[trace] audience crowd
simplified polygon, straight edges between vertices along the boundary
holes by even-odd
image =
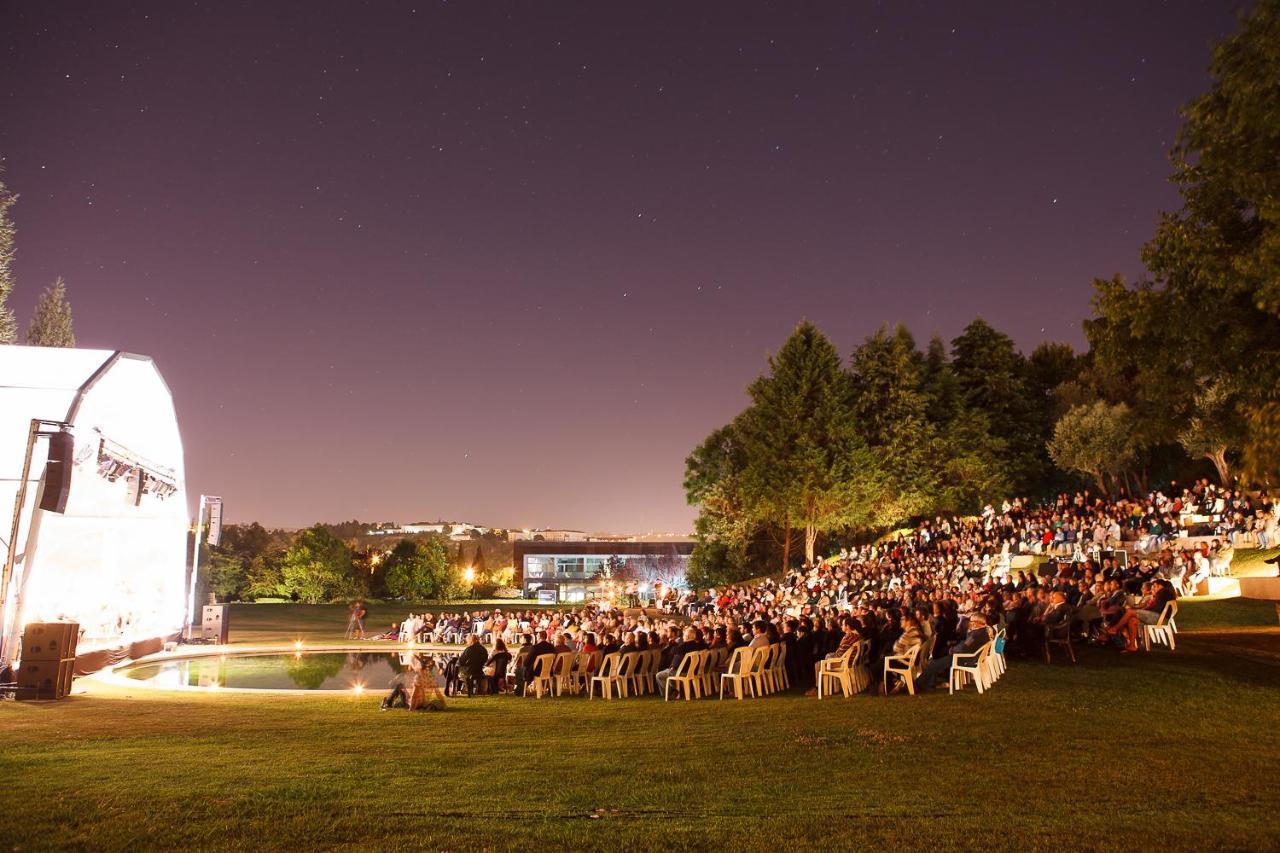
[[[812,691],[817,663],[860,642],[868,648],[873,690],[884,659],[919,645],[932,650],[930,660],[923,661],[917,687],[928,689],[945,677],[953,655],[974,652],[1002,628],[1010,656],[1040,654],[1048,631],[1058,631],[1128,651],[1136,650],[1142,625],[1156,623],[1165,605],[1213,576],[1228,574],[1235,546],[1270,548],[1280,544],[1275,501],[1200,482],[1139,498],[1100,499],[1080,492],[1037,507],[1022,498],[987,507],[975,518],[939,516],[868,545],[844,550],[819,563],[788,572],[784,578],[689,593],[662,601],[662,611],[621,610],[604,600],[570,610],[523,609],[412,615],[383,636],[425,643],[468,643],[457,663],[459,686],[496,692],[508,685],[522,694],[539,655],[572,651],[604,654],[660,649],[660,687],[690,651],[784,643],[790,684]],[[1014,566],[1036,556],[1050,557],[1037,572]]]

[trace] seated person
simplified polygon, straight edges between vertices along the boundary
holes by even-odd
[[[522,684],[527,685],[534,677],[538,658],[544,655],[555,655],[555,647],[549,642],[547,631],[539,630],[536,635],[536,642],[531,646],[528,655],[524,660],[524,664]]]
[[[969,620],[969,630],[965,637],[950,647],[946,655],[930,661],[925,667],[916,683],[916,687],[921,690],[929,690],[934,688],[939,678],[950,673],[956,655],[971,654],[977,651],[992,638],[985,616],[979,612],[972,615]]]
[[[1153,625],[1157,623],[1167,603],[1176,599],[1176,594],[1168,581],[1156,581],[1156,588],[1150,596],[1142,601],[1138,607],[1126,608],[1124,615],[1112,626],[1103,632],[1104,638],[1110,638],[1123,634],[1126,640],[1125,647],[1122,652],[1126,653],[1136,651],[1138,634],[1144,625]]]
[[[526,682],[526,673],[530,667],[533,637],[529,634],[525,633],[521,635],[521,644],[515,658],[515,695],[523,695]]]
[[[505,641],[499,636],[495,641],[494,650],[489,656],[484,666],[484,672],[489,681],[489,692],[494,695],[499,694],[506,681],[507,672],[512,656],[508,650]]]
[[[858,630],[858,624],[853,617],[845,615],[841,620],[843,632],[836,650],[826,655],[823,659],[839,659],[862,638]],[[806,691],[806,695],[817,696],[816,684],[821,666],[821,661],[814,663],[814,682],[815,686]]]
[[[691,626],[685,626],[682,641],[672,647],[672,653],[671,662],[668,667],[661,670],[656,673],[659,696],[665,696],[667,682],[678,670],[685,656],[691,652],[700,651],[704,646],[699,639],[697,629]]]
[[[392,623],[386,632],[372,636],[370,639],[377,640],[389,640],[394,641],[398,639],[399,633],[397,623]]]
[[[483,675],[483,670],[488,658],[488,654],[480,642],[479,636],[475,634],[469,634],[466,640],[466,645],[458,660],[458,672],[466,686],[469,697],[474,694],[477,683]]]

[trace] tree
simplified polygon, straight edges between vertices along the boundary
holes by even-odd
[[[1028,380],[1028,363],[1009,338],[978,317],[968,325],[952,343],[952,367],[966,407],[985,418],[990,433],[1004,444],[1002,468],[1009,482],[1021,486],[1028,491],[1042,491],[1048,461],[1045,455],[1046,425],[1041,422],[1039,406]]]
[[[413,601],[445,599],[458,597],[462,592],[458,574],[451,566],[446,541],[442,536],[431,536],[421,540],[403,540],[397,544],[385,560],[385,582],[388,592],[393,596]]]
[[[749,542],[766,519],[761,507],[749,503],[743,487],[746,465],[740,418],[716,430],[686,458],[684,486],[688,503],[700,507],[695,523],[696,544],[691,562],[696,559],[699,579],[707,585],[746,578],[749,572],[746,559]]]
[[[292,546],[287,549],[280,563],[282,586],[287,593],[306,603],[313,604],[350,594],[355,590],[351,575],[352,563],[352,552],[324,526],[318,524],[299,533]]]
[[[1236,394],[1222,382],[1212,382],[1199,389],[1194,396],[1194,412],[1187,427],[1179,435],[1179,442],[1188,454],[1194,458],[1202,457],[1212,462],[1222,486],[1230,486],[1231,480],[1227,457],[1228,451],[1239,450],[1245,442],[1247,427],[1241,415]]]
[[[248,579],[248,570],[247,561],[238,555],[219,548],[210,548],[207,577],[208,591],[213,593],[219,601],[226,601],[233,598],[238,598],[245,587]]]
[[[70,304],[66,299],[64,280],[60,277],[39,296],[27,337],[27,341],[29,345],[52,347],[75,347],[75,342]]]
[[[1280,3],[1264,0],[1242,19],[1240,32],[1217,45],[1210,64],[1211,88],[1182,108],[1183,123],[1169,157],[1183,206],[1163,215],[1142,256],[1151,276],[1130,289],[1119,277],[1095,282],[1094,315],[1085,328],[1101,374],[1132,387],[1139,435],[1152,446],[1184,437],[1199,451],[1217,444],[1204,430],[1211,428],[1193,390],[1219,387],[1232,388],[1242,421],[1248,427],[1254,414],[1275,399],[1280,382],[1280,157],[1280,88]]]
[[[232,551],[248,559],[256,556],[265,555],[272,546],[272,535],[259,522],[253,522],[249,524],[232,524],[223,526],[220,547],[227,550]]]
[[[1065,469],[1077,471],[1092,476],[1102,494],[1110,493],[1106,477],[1116,478],[1132,460],[1134,449],[1132,434],[1132,417],[1129,407],[1123,403],[1111,405],[1101,400],[1090,405],[1076,407],[1067,412],[1056,424],[1048,449],[1055,463]]]
[[[854,351],[850,365],[852,411],[858,432],[873,452],[879,465],[885,473],[874,503],[873,524],[883,527],[933,509],[940,492],[937,462],[942,461],[937,453],[938,432],[928,415],[929,399],[923,391],[924,362],[909,331],[899,323],[891,332],[883,326]]]
[[[788,531],[794,526],[804,530],[805,561],[814,562],[818,533],[869,523],[870,498],[877,478],[874,461],[856,428],[855,418],[849,404],[851,393],[850,380],[833,345],[811,322],[801,323],[769,363],[770,371],[748,387],[752,404],[742,416],[742,440],[747,462],[743,479],[749,504],[769,507],[772,514],[780,515]],[[784,571],[786,564],[789,548],[784,550]]]
[[[0,344],[13,343],[17,340],[17,320],[8,303],[14,284],[12,266],[16,251],[14,241],[16,230],[10,215],[10,210],[17,201],[18,196],[10,192],[4,183],[0,180]]]
[[[906,519],[939,511],[976,511],[982,498],[1006,494],[1010,483],[1001,462],[1004,443],[990,434],[988,419],[965,402],[941,341],[935,337],[925,355],[919,353],[910,332],[900,325],[891,332],[882,327],[854,352],[850,366],[853,391],[853,408],[859,431],[870,447],[882,472],[881,488],[872,502],[872,521],[877,528],[890,527]]]
[[[263,556],[255,556],[249,560],[243,594],[252,599],[286,597],[291,594],[286,587],[280,567],[276,561]]]
[[[1170,295],[1211,294],[1229,299],[1232,306],[1249,306],[1273,319],[1280,317],[1280,172],[1280,94],[1275,83],[1280,77],[1280,5],[1271,0],[1255,3],[1252,13],[1242,18],[1240,31],[1215,47],[1210,65],[1211,88],[1182,108],[1183,122],[1170,155],[1183,206],[1178,212],[1163,214],[1154,239],[1144,251],[1149,270],[1167,285]],[[1243,317],[1226,317],[1226,321],[1239,323]],[[1212,313],[1221,314],[1221,302]]]
[[[1246,482],[1271,487],[1280,482],[1280,403],[1268,402],[1258,407],[1249,415],[1248,430],[1249,437],[1242,452],[1242,475]]]

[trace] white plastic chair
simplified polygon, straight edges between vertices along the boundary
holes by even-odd
[[[953,693],[957,688],[962,689],[967,679],[971,677],[980,695],[992,684],[989,678],[989,667],[986,662],[990,654],[995,641],[989,641],[977,651],[967,654],[954,655],[949,677],[949,693]]]
[[[1176,614],[1177,606],[1176,601],[1169,601],[1164,607],[1156,624],[1152,625],[1145,625],[1143,634],[1145,649],[1150,653],[1153,642],[1166,645],[1172,650],[1176,650],[1176,627],[1173,623],[1173,618]]]

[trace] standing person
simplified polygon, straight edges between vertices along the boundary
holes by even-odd
[[[363,620],[366,613],[361,602],[357,600],[351,603],[348,608],[348,624],[346,630],[346,639],[364,639]]]

